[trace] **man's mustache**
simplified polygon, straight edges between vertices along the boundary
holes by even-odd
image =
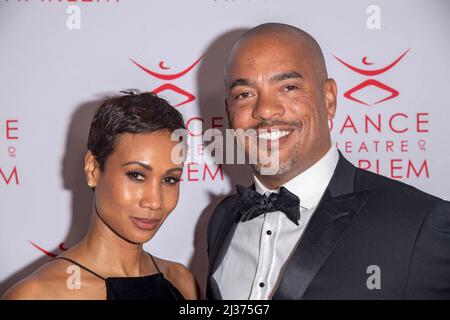
[[[290,127],[294,127],[300,129],[303,125],[301,121],[286,121],[274,119],[275,120],[271,120],[263,121],[259,123],[254,127],[252,129],[258,130],[259,129],[265,129],[270,128],[276,126],[282,127],[283,126]]]

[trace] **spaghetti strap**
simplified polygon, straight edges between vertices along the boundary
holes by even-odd
[[[150,253],[147,252],[153,262],[153,263],[155,266],[158,272],[161,273],[161,272],[153,257]]]
[[[103,277],[81,264],[69,258],[63,257],[55,257],[53,260],[59,259],[66,260],[76,265],[92,274],[97,277],[105,281],[106,281],[106,278]]]

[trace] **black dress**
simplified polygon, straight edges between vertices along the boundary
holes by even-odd
[[[107,300],[158,300],[163,301],[178,300],[185,300],[183,296],[175,286],[165,278],[151,255],[149,254],[158,272],[159,273],[140,277],[111,277],[105,278],[77,262],[71,259],[63,257],[57,257],[53,259],[61,259],[66,260],[82,268],[97,277],[105,281],[106,286]]]

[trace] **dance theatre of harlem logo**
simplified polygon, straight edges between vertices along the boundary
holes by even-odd
[[[393,85],[379,78],[388,72],[392,73],[395,67],[403,60],[412,49],[408,49],[386,64],[380,67],[375,67],[375,63],[365,55],[361,60],[363,66],[358,67],[335,55],[334,58],[357,78],[358,84],[346,90],[343,95],[348,101],[342,109],[349,112],[342,117],[342,112],[334,120],[330,121],[330,128],[341,151],[356,160],[356,164],[361,168],[396,179],[425,178],[430,178],[429,164],[427,157],[427,135],[430,129],[429,112],[407,112],[408,108],[401,107],[400,92]],[[413,90],[403,94],[412,95]],[[354,108],[358,105],[362,108]]]
[[[203,161],[207,158],[205,154],[206,144],[204,139],[206,130],[202,129],[207,126],[215,130],[223,128],[223,115],[212,115],[209,119],[199,116],[194,116],[187,118],[185,123],[187,131],[189,149],[188,156],[185,166],[182,181],[196,182],[215,181],[223,181],[224,177],[221,163]],[[157,63],[158,69],[153,70],[141,62],[139,62],[134,59],[130,59],[132,63],[152,78],[157,83],[151,91],[163,97],[167,94],[174,96],[180,96],[179,102],[174,104],[182,113],[187,105],[192,105],[196,100],[196,96],[188,90],[181,87],[177,81],[191,74],[195,67],[199,65],[205,55],[203,55],[180,71],[171,71],[172,68],[163,60]]]

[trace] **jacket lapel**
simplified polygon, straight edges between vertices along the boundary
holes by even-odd
[[[301,299],[309,286],[336,245],[340,236],[344,231],[352,220],[363,207],[369,198],[370,192],[366,190],[360,191],[355,193],[353,189],[354,177],[357,169],[351,164],[340,154],[340,158],[338,164],[328,187],[323,196],[319,205],[313,215],[297,247],[294,251],[289,261],[285,267],[282,279],[273,299]]]
[[[213,278],[214,273],[220,265],[226,254],[231,243],[231,241],[236,230],[238,223],[237,215],[238,211],[236,201],[230,207],[226,209],[227,211],[220,229],[220,232],[214,242],[214,246],[211,250],[210,263],[209,262],[210,268],[208,272],[208,276],[207,297],[211,299],[218,300],[222,299],[220,291],[217,283]]]

